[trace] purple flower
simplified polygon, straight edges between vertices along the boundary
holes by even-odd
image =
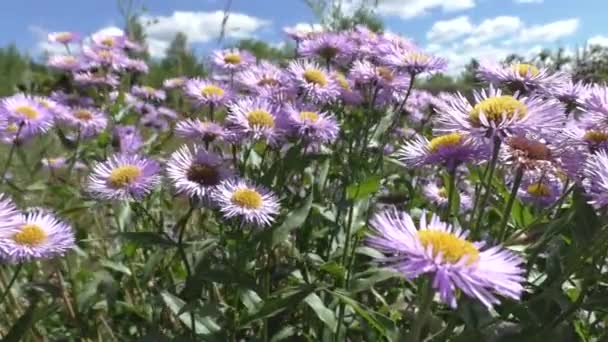
[[[434,204],[439,208],[445,208],[448,204],[448,190],[444,187],[438,187],[435,182],[431,182],[426,185],[422,188],[422,193],[426,199]],[[458,193],[460,200],[460,206],[459,211],[462,213],[471,209],[472,209],[472,199],[468,194],[455,189]]]
[[[57,157],[55,158],[43,158],[41,159],[41,163],[46,169],[53,170],[59,169],[65,166],[67,161],[66,158],[62,157]]]
[[[4,194],[0,192],[0,232],[17,227],[20,222],[20,215],[13,201]]]
[[[13,227],[0,229],[0,259],[13,263],[17,263],[28,262],[37,259],[45,259],[65,254],[68,251],[75,247],[75,237],[70,225],[60,220],[50,213],[42,211],[37,211],[20,215],[18,224]]]
[[[445,104],[437,108],[438,112],[436,131],[441,133],[462,132],[467,132],[473,135],[488,137],[496,135],[503,136],[511,134],[524,134],[528,132],[545,133],[549,134],[563,129],[565,121],[564,107],[558,101],[535,96],[527,97],[517,95],[505,95],[499,90],[491,87],[487,90],[475,91],[473,105],[461,94],[453,95],[445,100]]]
[[[217,106],[226,104],[230,99],[231,93],[228,88],[218,83],[198,78],[194,78],[186,82],[184,87],[185,93],[192,101],[196,105],[201,107],[207,105],[215,105]]]
[[[552,74],[547,68],[539,68],[531,64],[519,63],[506,66],[502,66],[495,63],[486,62],[482,62],[479,67],[478,71],[478,75],[481,79],[498,86],[499,85],[504,85],[514,91],[526,92],[536,90],[540,90],[553,87],[562,82],[563,84],[564,76],[560,74]]]
[[[20,93],[9,97],[4,98],[0,103],[0,115],[6,123],[16,131],[19,131],[19,137],[28,137],[45,132],[51,128],[53,124],[53,114],[33,98],[24,94]]]
[[[313,36],[300,42],[298,46],[298,56],[306,58],[318,58],[321,62],[326,63],[332,62],[341,65],[348,63],[352,58],[355,48],[353,42],[348,39],[343,34],[330,32],[326,32],[321,34]]]
[[[194,139],[194,141],[198,141],[211,142],[215,140],[223,141],[228,134],[222,126],[214,122],[202,121],[198,119],[187,119],[182,121],[177,122],[175,130],[176,134],[181,137],[187,139]]]
[[[464,134],[456,133],[448,133],[450,134],[441,135],[429,140],[422,136],[417,136],[412,140],[405,143],[398,151],[398,159],[404,163],[406,167],[411,168],[427,165],[443,165],[450,170],[454,170],[459,165],[463,163],[476,162],[487,160],[489,153],[488,147],[481,142]]]
[[[138,97],[144,100],[152,100],[161,101],[165,100],[166,96],[165,91],[148,86],[132,86],[131,92],[134,96]]]
[[[127,70],[145,74],[149,72],[149,68],[147,64],[144,60],[139,59],[125,58],[122,62],[122,66]]]
[[[586,97],[582,101],[582,110],[588,114],[588,121],[602,129],[608,129],[608,87],[604,86],[596,85],[589,89]]]
[[[372,89],[374,92],[375,87],[379,87],[389,92],[389,96],[392,97],[392,92],[396,92],[405,91],[409,86],[410,82],[410,78],[395,71],[387,67],[375,65],[369,61],[363,60],[358,60],[353,63],[349,76],[358,84],[373,88]]]
[[[139,150],[143,143],[143,139],[140,133],[135,126],[130,125],[120,126],[121,125],[114,127],[113,133],[113,137],[114,145],[118,147],[118,151],[122,154],[135,154]]]
[[[70,55],[51,55],[47,63],[48,66],[53,68],[65,71],[73,71],[80,70],[83,66],[83,65],[80,59],[74,56]]]
[[[337,120],[331,115],[327,113],[318,111],[314,109],[304,107],[298,108],[292,105],[286,106],[287,124],[292,132],[293,135],[304,140],[308,143],[331,143],[339,136],[339,126]]]
[[[80,38],[80,34],[75,32],[52,32],[48,34],[48,39],[50,42],[54,42],[64,44],[68,44],[79,40]]]
[[[399,72],[404,72],[413,75],[430,72],[443,71],[447,66],[447,62],[445,59],[427,54],[417,49],[408,48],[404,49],[393,45],[387,45],[391,47],[386,50],[381,58],[383,64]]]
[[[120,49],[124,47],[127,40],[127,38],[124,32],[118,30],[110,32],[98,32],[92,35],[91,38],[93,44],[96,48],[109,49]]]
[[[229,105],[229,113],[226,120],[230,128],[234,130],[240,138],[249,137],[255,140],[263,139],[270,144],[275,144],[281,136],[281,130],[282,124],[278,115],[278,109],[265,100],[261,99],[244,98]]]
[[[230,177],[232,173],[224,164],[224,160],[219,155],[209,152],[203,148],[197,146],[190,148],[187,146],[183,146],[171,155],[170,159],[167,163],[167,175],[175,187],[178,193],[204,200],[208,200],[208,197],[222,181]]]
[[[233,72],[245,69],[247,67],[255,62],[255,58],[247,51],[241,51],[237,49],[227,49],[229,50],[215,51],[214,50],[212,59],[214,66],[220,70],[228,72]]]
[[[97,163],[89,177],[87,189],[95,198],[106,200],[141,200],[158,186],[161,180],[159,174],[160,168],[157,162],[138,155],[133,155],[115,154],[106,161]]]
[[[111,74],[96,74],[89,72],[81,72],[73,74],[74,81],[76,84],[92,86],[102,85],[106,85],[112,87],[117,87],[120,83],[118,79],[115,75]]]
[[[244,180],[228,180],[221,183],[212,194],[212,198],[218,205],[221,212],[225,218],[240,218],[244,224],[251,224],[258,227],[264,227],[272,224],[280,208],[278,199],[271,191],[259,186],[255,186]]]
[[[166,89],[171,89],[180,88],[187,82],[187,78],[183,77],[178,77],[174,78],[170,78],[163,81],[163,87]]]
[[[70,110],[58,117],[58,121],[66,124],[74,128],[78,129],[79,133],[82,138],[89,138],[95,136],[105,129],[108,121],[105,113],[93,108],[88,108],[78,107]]]
[[[598,208],[602,208],[608,204],[608,156],[606,151],[598,151],[589,157],[584,164],[582,172],[583,178],[583,185],[587,194],[590,198],[589,203]]]
[[[340,94],[338,83],[332,78],[332,72],[327,72],[315,62],[307,61],[292,61],[288,67],[289,74],[297,90],[305,97],[315,102],[324,103],[330,102],[337,99]]]
[[[259,94],[262,89],[266,89],[280,91],[286,88],[289,81],[283,71],[276,66],[263,60],[259,65],[252,65],[236,74],[235,81],[249,92],[255,94]]]
[[[554,174],[550,172],[525,172],[521,185],[518,190],[518,197],[524,202],[533,204],[542,207],[549,206],[556,202],[563,192],[563,185],[559,178]]]
[[[522,277],[524,270],[521,266],[523,260],[511,252],[499,247],[485,247],[483,242],[472,242],[467,240],[468,232],[444,223],[434,214],[428,223],[424,212],[417,228],[409,214],[392,209],[374,215],[370,222],[375,235],[368,238],[367,243],[388,256],[377,260],[387,264],[410,280],[427,273],[432,279],[432,287],[438,291],[440,299],[453,308],[457,307],[456,288],[468,296],[477,299],[488,308],[500,303],[497,294],[519,300],[524,289],[522,283],[526,280]]]

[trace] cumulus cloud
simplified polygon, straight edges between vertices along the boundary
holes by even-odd
[[[184,33],[188,38],[189,42],[194,43],[203,43],[208,42],[219,37],[222,31],[222,23],[224,19],[224,12],[220,11],[207,12],[185,11],[176,11],[167,16],[157,15],[145,15],[140,18],[141,22],[144,26],[150,48],[150,52],[153,57],[159,57],[163,56],[166,48],[175,35],[180,32]],[[240,39],[254,36],[256,32],[270,25],[270,21],[240,13],[230,13],[225,25],[224,35],[228,38],[233,38]]]
[[[426,36],[428,40],[436,42],[444,42],[451,41],[458,38],[463,36],[472,32],[474,27],[467,16],[462,16],[452,19],[443,21],[439,21],[435,22],[431,28],[427,33]]]
[[[314,32],[320,32],[324,30],[323,26],[321,24],[317,23],[310,23],[300,22],[293,25],[284,27],[283,30],[287,30],[295,32],[307,33]]]
[[[465,40],[465,44],[469,46],[477,46],[481,44],[516,32],[522,28],[523,24],[520,18],[511,16],[499,16],[497,17],[483,20],[480,24],[473,29],[470,37]]]
[[[579,18],[572,18],[570,19],[560,20],[541,25],[536,25],[523,29],[519,35],[518,41],[522,42],[553,42],[563,37],[571,35],[575,33],[579,26]]]
[[[515,3],[524,4],[537,4],[542,3],[545,1],[543,0],[514,0]]]
[[[444,12],[454,12],[469,9],[475,7],[475,0],[379,0],[378,4],[375,8],[378,14],[386,16],[396,16],[404,19],[408,19],[429,13],[431,10],[440,9]],[[342,9],[348,13],[353,11],[361,6],[361,4],[371,4],[370,0],[347,0],[342,3]]]
[[[588,45],[594,45],[608,47],[608,38],[607,36],[597,35],[588,39],[587,42]]]

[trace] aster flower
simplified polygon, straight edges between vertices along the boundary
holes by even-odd
[[[345,64],[349,62],[354,52],[355,46],[344,34],[329,32],[324,32],[324,33],[313,36],[300,42],[298,46],[298,56],[308,58],[312,58],[316,57],[325,63],[330,63]]]
[[[0,232],[1,232],[7,229],[14,228],[19,225],[20,219],[20,215],[16,207],[11,199],[4,194],[0,193]]]
[[[238,218],[245,224],[251,224],[258,227],[264,227],[272,224],[279,210],[279,202],[276,196],[268,190],[259,186],[255,186],[244,180],[227,180],[218,185],[216,190],[212,194],[212,199],[217,203],[220,210],[224,217],[229,219],[234,218]]]
[[[74,56],[70,55],[52,55],[47,62],[47,65],[53,68],[65,71],[71,71],[80,70],[83,66],[83,65],[80,59]]]
[[[602,129],[608,129],[608,87],[596,85],[589,89],[586,97],[582,101],[582,110],[588,114],[587,119],[596,126]]]
[[[447,66],[447,62],[445,59],[427,54],[417,49],[408,48],[404,49],[393,45],[387,45],[394,48],[385,49],[386,50],[381,58],[383,64],[395,70],[413,75],[430,72],[443,71]]]
[[[241,51],[237,49],[227,49],[229,50],[215,51],[213,53],[212,60],[215,67],[222,71],[233,72],[244,69],[255,62],[255,58],[247,51]]]
[[[500,160],[506,165],[513,165],[517,167],[522,167],[527,170],[549,170],[554,168],[559,164],[561,153],[571,146],[568,146],[569,142],[557,134],[549,137],[529,133],[524,135],[515,135],[505,138],[503,146],[500,155]]]
[[[410,82],[410,78],[399,73],[385,66],[378,66],[366,60],[358,60],[353,63],[349,76],[358,84],[374,88],[377,86],[389,92],[388,94],[391,99],[392,97],[392,92],[400,92],[406,90],[409,86]]]
[[[515,95],[505,95],[499,90],[490,86],[489,90],[474,91],[474,105],[471,105],[465,97],[459,94],[446,98],[444,104],[438,108],[437,124],[436,131],[441,133],[462,132],[468,132],[473,135],[489,137],[496,135],[500,137],[511,134],[524,134],[530,132],[549,134],[563,129],[565,121],[564,108],[558,101],[534,96],[526,97]]]
[[[231,176],[231,172],[225,167],[223,159],[219,155],[209,152],[203,148],[197,146],[190,148],[187,146],[183,146],[172,154],[167,164],[167,175],[175,187],[178,193],[204,200],[207,200],[211,192],[215,190],[220,183]]]
[[[131,125],[119,125],[114,128],[113,133],[113,145],[118,148],[119,154],[135,154],[139,150],[143,143],[143,139],[140,133],[136,127]]]
[[[244,98],[229,105],[229,113],[226,119],[228,124],[241,138],[250,137],[254,140],[262,139],[271,144],[276,143],[280,136],[282,123],[278,115],[278,109],[267,101],[263,99]]]
[[[88,108],[78,107],[72,109],[57,118],[59,121],[79,130],[79,133],[82,138],[89,138],[95,136],[105,129],[108,121],[105,113],[93,108]]]
[[[194,78],[186,82],[184,86],[185,93],[192,101],[196,106],[215,105],[221,105],[225,104],[230,100],[231,94],[227,87],[218,83],[198,78]]]
[[[556,84],[552,87],[546,89],[545,94],[549,96],[553,96],[565,104],[567,108],[571,111],[577,108],[580,103],[582,103],[587,96],[589,90],[589,86],[582,82],[573,82],[571,79],[566,81],[560,82]]]
[[[52,127],[53,121],[53,117],[52,113],[33,98],[24,94],[20,93],[9,97],[4,98],[0,103],[0,114],[8,124],[20,131],[20,137],[30,136],[45,132]]]
[[[287,87],[288,81],[284,72],[279,68],[273,64],[262,60],[261,64],[252,65],[236,74],[235,77],[235,81],[243,87],[249,92],[255,94],[259,93],[261,89],[269,89],[278,91]]]
[[[183,77],[178,77],[174,78],[170,78],[163,81],[163,88],[167,89],[171,89],[180,88],[187,82],[187,78]]]
[[[164,132],[169,129],[169,124],[165,118],[163,117],[156,111],[149,112],[142,117],[140,121],[142,125],[159,131]]]
[[[67,161],[64,157],[57,157],[55,158],[42,158],[40,163],[44,166],[43,167],[50,170],[54,170],[59,169],[65,166]]]
[[[427,200],[434,204],[439,208],[445,208],[448,204],[448,190],[444,187],[439,187],[435,182],[431,182],[423,186],[422,193]],[[459,209],[461,213],[472,209],[472,198],[466,193],[459,191],[460,205],[460,209]]]
[[[105,200],[139,200],[143,198],[155,189],[160,183],[160,178],[159,174],[160,168],[157,162],[138,155],[133,155],[115,154],[106,161],[97,163],[93,168],[92,174],[89,177],[87,189],[94,197]]]
[[[48,97],[40,96],[35,96],[33,99],[39,104],[50,112],[54,117],[56,119],[59,117],[68,113],[70,109],[65,105],[58,102]]]
[[[83,50],[83,54],[87,60],[95,64],[115,70],[120,70],[124,69],[126,65],[126,61],[128,57],[121,52],[116,50],[107,49],[101,48],[93,48],[84,46]]]
[[[458,133],[448,133],[450,134],[441,135],[429,140],[423,136],[418,136],[414,139],[405,143],[397,153],[397,158],[405,164],[408,168],[412,168],[427,165],[443,165],[452,171],[459,165],[463,163],[482,161],[488,158],[489,150],[485,144],[464,134]]]
[[[368,237],[367,244],[386,254],[387,258],[381,258],[377,261],[387,264],[411,280],[427,273],[432,279],[432,287],[438,291],[440,299],[453,308],[457,307],[456,288],[469,297],[477,299],[488,308],[500,303],[496,294],[518,300],[524,290],[522,284],[525,280],[523,276],[524,270],[521,266],[524,260],[499,246],[487,247],[482,243],[467,240],[468,232],[440,221],[434,214],[428,223],[424,213],[417,228],[411,217],[406,213],[392,209],[373,215],[370,224],[376,235]]]
[[[172,109],[167,107],[159,106],[157,109],[158,114],[163,117],[167,119],[173,119],[171,120],[177,119],[178,115],[177,112]]]
[[[339,86],[340,96],[343,102],[348,105],[357,105],[362,103],[363,97],[359,91],[355,87],[355,83],[350,79],[340,72],[334,72],[332,76],[333,76]]]
[[[124,47],[127,40],[125,33],[119,30],[111,32],[97,32],[91,36],[91,40],[94,46],[98,48],[107,49],[120,49]]]
[[[602,208],[608,205],[608,155],[606,151],[598,151],[589,157],[583,166],[582,172],[583,180],[583,186],[590,199],[589,203],[598,208]]]
[[[119,85],[119,81],[116,75],[110,74],[96,74],[89,72],[81,72],[73,74],[74,81],[76,84],[93,86],[102,85],[106,85],[111,87],[115,87]]]
[[[324,30],[321,26],[312,24],[308,27],[301,25],[297,25],[293,27],[287,27],[283,29],[286,35],[298,43],[305,39],[309,39],[319,34],[322,34]]]
[[[122,61],[122,67],[127,70],[140,73],[145,74],[149,72],[149,68],[146,62],[145,61],[140,59],[124,58]]]
[[[48,38],[49,42],[53,42],[63,44],[68,44],[79,40],[80,38],[80,34],[75,32],[52,32],[48,34]]]
[[[0,229],[0,258],[8,261],[12,263],[19,263],[26,262],[37,259],[45,259],[64,254],[75,247],[75,237],[70,225],[60,220],[50,213],[42,211],[36,211],[20,215],[17,225],[13,227]]]
[[[154,88],[149,86],[132,86],[131,93],[135,96],[145,100],[151,100],[162,101],[166,99],[166,94],[163,90]]]
[[[478,69],[478,75],[481,79],[486,81],[495,85],[502,85],[506,86],[513,91],[527,92],[535,90],[541,90],[545,88],[551,88],[563,82],[563,75],[559,74],[552,74],[548,69],[537,67],[531,64],[521,63],[517,63],[506,66],[502,66],[494,63],[486,62],[482,62]]]
[[[549,206],[556,202],[563,192],[563,185],[559,178],[552,173],[538,172],[529,172],[524,175],[521,185],[518,190],[518,197],[524,202],[531,203],[540,207],[544,207]]]
[[[326,103],[337,99],[340,94],[339,87],[336,81],[331,76],[332,73],[326,71],[315,62],[305,61],[292,61],[288,67],[288,72],[298,91],[315,102]]]
[[[287,123],[293,135],[300,138],[309,143],[331,143],[339,136],[339,126],[337,120],[331,115],[325,112],[321,112],[310,108],[298,108],[292,105],[288,105],[286,109]]]
[[[193,139],[197,141],[211,142],[217,139],[218,140],[223,141],[227,134],[226,130],[220,125],[216,123],[207,121],[202,121],[198,119],[187,119],[182,121],[177,122],[175,129],[176,134],[181,137],[187,139]]]

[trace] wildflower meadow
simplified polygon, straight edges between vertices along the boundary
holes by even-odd
[[[475,72],[475,88],[461,91],[430,91],[421,86],[431,77],[448,69],[450,60],[432,54],[402,35],[356,25],[343,29],[285,32],[291,41],[286,58],[268,61],[247,49],[229,46],[206,52],[204,73],[179,74],[149,83],[145,77],[151,70],[141,42],[124,30],[98,33],[52,32],[47,39],[59,51],[44,58],[56,81],[20,88],[0,99],[0,336],[7,341],[604,341],[608,336],[608,91],[604,83],[577,80],[573,73],[526,61],[481,61]]]

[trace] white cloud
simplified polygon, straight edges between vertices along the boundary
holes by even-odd
[[[320,32],[324,30],[323,26],[321,24],[317,23],[309,23],[301,22],[291,26],[289,26],[282,28],[286,31],[297,32],[301,33]]]
[[[499,16],[497,17],[483,20],[472,32],[470,37],[465,40],[465,44],[469,46],[477,46],[483,43],[517,32],[523,25],[522,21],[518,17],[508,16]]]
[[[445,12],[451,12],[469,9],[475,7],[475,0],[384,0],[385,1],[380,0],[377,9],[380,14],[391,16],[398,16],[404,19],[407,19],[425,14],[429,11],[436,8],[440,8]]]
[[[153,57],[160,57],[164,55],[163,47],[165,48],[178,32],[182,32],[187,36],[190,43],[205,43],[217,38],[221,35],[222,29],[222,23],[224,19],[224,12],[220,11],[209,12],[175,11],[169,16],[152,16],[146,15],[141,17],[141,21],[144,26],[145,31],[149,41],[150,48],[150,52]],[[240,13],[230,13],[225,25],[224,37],[229,38],[235,38],[240,39],[253,36],[259,30],[270,25],[270,21]]]
[[[48,41],[48,35],[49,31],[44,28],[34,25],[28,27],[29,31],[36,37],[37,41],[33,49],[35,54],[43,54],[52,55],[63,54],[67,54],[66,48],[61,44],[56,43],[52,43]],[[72,50],[77,50],[80,48],[77,46],[72,46]]]
[[[536,4],[543,3],[544,0],[514,0],[515,3],[524,4]]]
[[[596,45],[601,46],[608,47],[608,38],[607,36],[597,35],[588,39],[587,42],[588,45]]]
[[[429,41],[440,42],[444,42],[451,41],[455,39],[463,36],[473,31],[473,26],[467,16],[460,16],[453,19],[443,21],[439,21],[435,22],[429,31],[427,32],[426,37]]]
[[[570,19],[560,20],[541,25],[536,25],[523,29],[519,34],[518,41],[526,43],[531,42],[553,42],[563,37],[574,34],[578,28],[579,24],[579,18],[572,18]]]

